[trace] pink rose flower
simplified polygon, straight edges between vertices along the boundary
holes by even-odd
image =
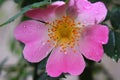
[[[25,15],[35,20],[28,20],[21,23],[15,28],[15,33],[14,31],[15,37],[16,39],[24,43],[25,47],[23,51],[24,58],[30,62],[35,63],[35,62],[39,62],[42,60],[52,51],[48,59],[46,67],[46,71],[50,76],[55,77],[59,76],[62,73],[69,73],[72,75],[80,75],[83,71],[85,67],[85,63],[83,57],[83,55],[88,59],[92,60],[97,62],[100,61],[104,53],[102,45],[107,43],[108,39],[108,35],[109,31],[107,27],[103,25],[99,24],[99,23],[105,19],[107,12],[105,5],[101,2],[92,3],[87,0],[70,0],[66,5],[65,2],[61,1],[57,1],[53,3],[45,8],[40,8],[29,10]],[[45,23],[40,22],[40,21],[44,21]]]

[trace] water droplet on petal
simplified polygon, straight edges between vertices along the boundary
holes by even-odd
[[[23,27],[24,28],[26,28],[25,24]]]
[[[95,11],[95,14],[99,14],[99,12],[97,11]]]
[[[101,4],[98,6],[103,7],[103,5]]]

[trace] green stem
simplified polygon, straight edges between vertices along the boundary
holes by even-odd
[[[38,68],[38,64],[36,64],[35,63],[34,68],[33,80],[37,80],[38,76],[38,72],[37,74]]]

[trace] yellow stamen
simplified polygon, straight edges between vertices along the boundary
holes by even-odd
[[[75,22],[75,20],[69,16],[64,16],[60,19],[58,19],[50,23],[51,22],[48,22],[46,23],[52,27],[48,29],[48,35],[50,39],[51,40],[47,40],[49,41],[47,42],[54,41],[54,45],[56,43],[58,44],[55,46],[60,46],[61,47],[61,51],[64,52],[66,52],[66,48],[69,47],[70,48],[74,48],[75,46],[76,44],[77,46],[80,36],[81,38],[81,34],[83,31],[84,25],[82,26],[80,22]],[[73,50],[74,54],[76,51],[77,50]]]

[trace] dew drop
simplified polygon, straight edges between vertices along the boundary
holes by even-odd
[[[97,11],[95,11],[95,14],[99,14],[99,12]]]
[[[103,5],[101,4],[98,6],[103,7]]]
[[[24,24],[23,28],[27,28]]]

